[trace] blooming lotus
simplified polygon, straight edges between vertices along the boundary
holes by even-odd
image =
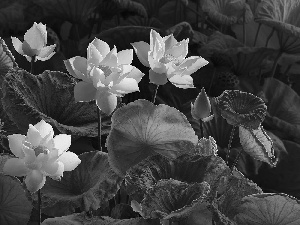
[[[25,33],[24,38],[24,42],[22,43],[19,39],[15,37],[11,37],[12,39],[12,43],[15,49],[19,54],[24,55],[29,62],[31,62],[33,57],[36,62],[38,58],[38,60],[45,61],[49,59],[55,54],[54,50],[56,46],[56,44],[48,46],[46,46],[47,42],[47,35],[46,26],[41,23],[38,24],[34,22],[33,26]]]
[[[186,39],[179,42],[174,38],[173,34],[167,36],[162,38],[155,30],[151,30],[150,35],[150,45],[143,41],[132,43],[132,45],[141,63],[145,66],[151,68],[149,74],[150,82],[158,85],[162,85],[166,84],[168,80],[177,87],[186,89],[187,88],[193,88],[193,80],[190,75],[196,71],[200,68],[208,64],[208,61],[198,56],[193,56],[186,58],[188,51],[188,47],[189,39]]]
[[[118,52],[115,46],[111,51],[108,43],[96,38],[89,44],[87,51],[87,58],[77,56],[64,61],[66,67],[69,73],[74,77],[82,80],[75,85],[74,92],[75,101],[89,101],[96,100],[97,107],[107,114],[111,114],[117,105],[117,96],[122,96],[128,93],[139,91],[138,85],[144,74],[134,66],[130,65],[133,58],[133,49],[129,50],[129,49]]]
[[[28,190],[33,193],[37,191],[43,187],[46,180],[46,176],[59,180],[63,175],[63,171],[72,171],[79,165],[81,161],[76,154],[67,151],[71,144],[71,135],[60,134],[53,137],[54,133],[52,126],[43,120],[35,125],[30,124],[28,129],[27,136],[19,134],[8,135],[9,145],[11,152],[18,158],[12,158],[7,160],[3,168],[3,172],[8,175],[15,176],[26,176],[25,181]]]

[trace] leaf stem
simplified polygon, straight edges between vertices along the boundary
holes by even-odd
[[[97,109],[98,125],[98,150],[101,151],[102,151],[101,142],[101,113],[99,108],[96,104]]]
[[[234,168],[237,164],[241,155],[243,149],[241,148],[238,153],[238,154],[235,159],[234,162],[230,168],[231,168],[231,172],[232,172]]]
[[[229,160],[230,150],[234,134],[235,128],[237,126],[233,126],[230,134],[230,139],[229,140],[227,152],[226,157],[226,162],[228,166],[229,164]]]
[[[258,35],[262,24],[260,22],[256,33],[256,34],[254,42],[254,45],[252,46],[255,46],[257,41]]]
[[[271,77],[273,78],[275,74],[278,62],[278,61],[280,58],[282,54],[282,51],[279,51],[275,59],[274,60],[274,61],[272,69]]]

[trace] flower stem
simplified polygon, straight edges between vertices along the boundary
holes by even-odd
[[[156,85],[155,83],[155,88],[153,97],[152,102],[154,105],[155,103],[157,92],[159,85]]]
[[[41,223],[41,192],[39,188],[38,193],[38,225],[42,224]]]
[[[226,157],[226,162],[228,166],[229,164],[229,159],[231,144],[233,139],[235,128],[235,126],[233,126],[231,132],[229,141],[228,146]]]
[[[31,63],[30,73],[33,74],[34,72],[34,66],[33,65],[35,60],[35,56],[32,56]]]
[[[101,151],[102,151],[101,144],[101,115],[99,107],[96,105],[97,107],[98,125],[98,150]]]
[[[204,120],[200,119],[200,124],[201,138],[205,137],[204,136],[203,125],[203,121]]]

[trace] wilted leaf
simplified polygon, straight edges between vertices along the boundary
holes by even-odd
[[[257,128],[259,129],[254,130],[250,130],[240,126],[239,129],[239,135],[241,143],[242,146],[244,151],[245,151],[255,159],[266,162],[272,166],[276,166],[278,159],[276,159],[272,140],[267,134],[262,127]]]

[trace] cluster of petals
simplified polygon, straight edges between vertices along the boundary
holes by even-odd
[[[42,120],[35,125],[30,124],[28,131],[26,136],[19,134],[8,135],[9,145],[11,151],[16,157],[7,160],[4,165],[3,172],[8,175],[21,177],[26,175],[25,183],[28,190],[33,193],[44,187],[47,175],[53,179],[59,180],[63,175],[63,171],[73,171],[81,162],[81,161],[76,154],[68,151],[71,144],[71,135],[61,134],[54,136],[54,132],[52,126],[43,120]]]
[[[82,80],[75,85],[74,92],[75,101],[89,101],[96,100],[96,103],[100,110],[109,115],[113,112],[117,105],[117,98],[132,92],[139,91],[138,85],[144,74],[135,67],[131,65],[133,57],[133,50],[129,49],[117,52],[116,46],[111,50],[107,43],[97,38],[95,38],[89,45],[87,51],[87,59],[83,57],[77,56],[64,61],[66,67],[69,73],[74,77]]]
[[[20,54],[26,57],[26,58],[30,63],[34,57],[35,61],[39,60],[41,61],[45,61],[51,58],[55,53],[54,48],[55,50],[56,44],[48,46],[46,46],[47,42],[47,33],[46,26],[41,23],[37,24],[35,21],[33,25],[25,34],[24,36],[24,40],[22,43],[18,38],[14,37],[10,37],[12,38],[12,43],[16,51]]]
[[[194,88],[193,84],[193,80],[190,75],[195,72],[200,68],[208,64],[208,61],[198,56],[193,56],[186,58],[188,51],[188,47],[189,39],[186,39],[179,42],[174,38],[173,34],[169,35],[165,37],[161,37],[159,33],[152,29],[150,33],[150,45],[143,41],[132,43],[132,45],[141,63],[145,66],[151,68],[149,72],[149,78],[151,83],[158,85],[162,85],[166,84],[168,80],[177,87],[185,89],[188,88]]]

